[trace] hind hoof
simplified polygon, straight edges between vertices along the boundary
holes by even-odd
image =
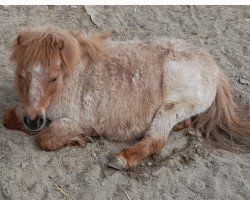
[[[111,158],[108,164],[108,166],[114,169],[122,171],[121,170],[128,168],[127,167],[127,162],[125,158],[118,157],[115,157]]]

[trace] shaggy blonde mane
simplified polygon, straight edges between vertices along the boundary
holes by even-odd
[[[90,37],[84,37],[82,33],[70,31],[69,32],[53,27],[46,27],[44,28],[28,29],[21,32],[14,42],[12,55],[11,56],[11,60],[15,62],[20,66],[24,68],[38,64],[40,64],[45,67],[50,68],[52,67],[61,60],[61,65],[65,70],[69,72],[73,70],[75,66],[79,63],[81,59],[87,57],[94,60],[99,58],[102,52],[104,45],[104,41],[111,35],[107,33],[101,34],[97,34]]]
[[[81,50],[83,58],[84,57],[88,56],[90,58],[94,60],[97,60],[102,57],[104,49],[105,49],[105,41],[113,35],[110,33],[100,33],[94,34],[88,37],[84,37],[82,33],[74,31],[70,31],[70,32],[77,40],[78,41],[82,51]]]

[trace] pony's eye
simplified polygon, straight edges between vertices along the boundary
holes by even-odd
[[[20,75],[17,76],[21,79],[25,79]]]
[[[59,77],[54,77],[56,78],[53,78],[49,81],[50,83],[55,82],[58,78]]]

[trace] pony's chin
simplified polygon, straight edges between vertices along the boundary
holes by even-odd
[[[31,135],[33,135],[37,134],[46,127],[46,123],[45,123],[38,129],[32,129],[28,128],[24,123],[25,128],[28,130]]]
[[[31,134],[32,135],[38,134],[43,128],[36,130],[32,130],[28,129],[28,130]]]

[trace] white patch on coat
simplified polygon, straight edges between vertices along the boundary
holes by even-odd
[[[38,65],[33,68],[33,72],[38,73],[39,73],[43,72],[43,67],[40,65]]]
[[[37,107],[38,107],[42,97],[44,94],[44,90],[42,84],[42,78],[41,73],[43,73],[43,67],[41,65],[37,65],[36,67],[35,65],[31,73],[31,80],[29,92],[29,99],[32,107],[36,108]]]
[[[217,82],[213,80],[213,76],[207,76],[204,71],[204,67],[193,61],[168,61],[164,67],[164,87],[165,91],[167,91],[164,97],[164,104],[174,104],[174,107],[171,109],[165,109],[163,105],[158,111],[150,126],[149,131],[145,134],[149,137],[156,138],[160,138],[164,137],[167,138],[173,126],[183,121],[204,111],[209,108],[214,100],[216,93]]]

